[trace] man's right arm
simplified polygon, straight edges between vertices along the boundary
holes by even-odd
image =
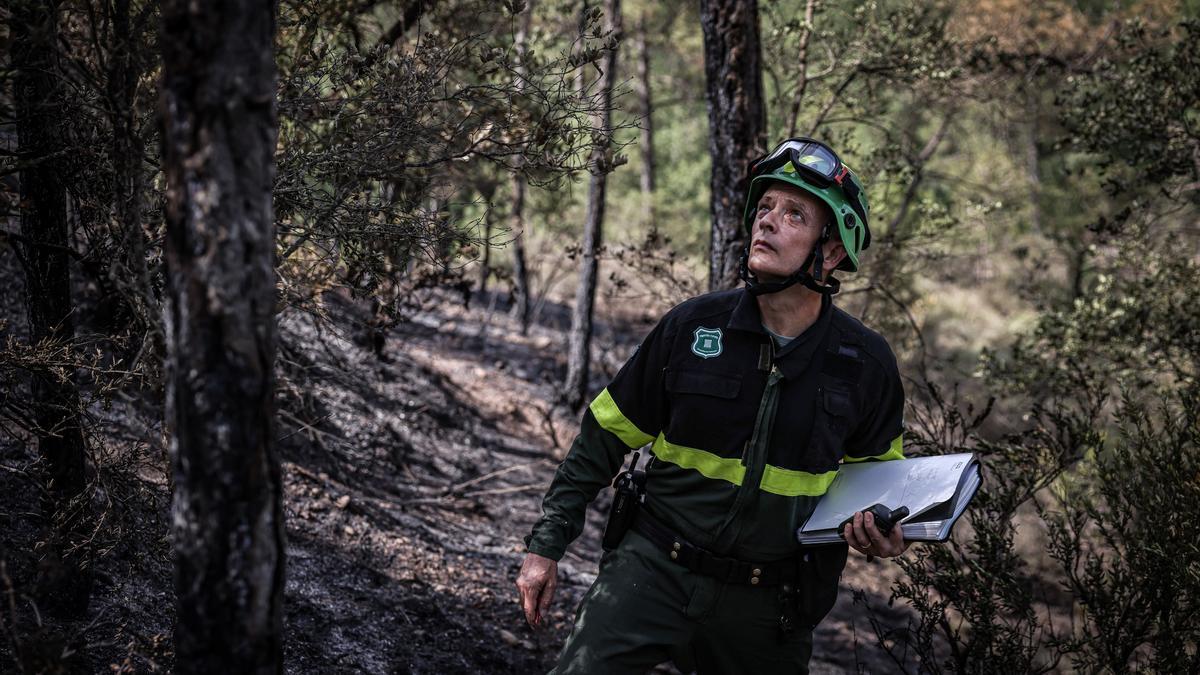
[[[566,548],[582,531],[587,507],[601,489],[609,485],[620,469],[628,452],[652,442],[662,427],[665,404],[663,393],[663,372],[667,363],[671,338],[668,315],[651,332],[606,388],[593,400],[584,414],[580,431],[567,455],[558,468],[542,503],[543,513],[526,542],[529,551],[554,560],[560,559]]]
[[[534,525],[532,533],[526,540],[528,551],[556,561],[562,558],[567,546],[581,533],[585,521],[587,505],[595,498],[599,491],[610,484],[623,465],[625,456],[631,449],[621,439],[601,426],[592,408],[585,411],[580,431],[566,457],[557,469],[542,504],[543,515]]]
[[[532,534],[525,538],[528,552],[516,581],[527,622],[532,626],[538,626],[554,595],[557,585],[557,561],[562,557],[568,544],[580,534],[586,517],[586,507],[603,487],[609,484],[621,467],[628,448],[618,439],[600,427],[590,408],[585,414],[581,430],[566,458],[560,465],[543,501],[543,515],[534,526]]]
[[[568,546],[582,531],[588,505],[603,488],[609,485],[624,463],[624,457],[630,450],[650,443],[661,428],[665,402],[662,395],[662,375],[670,346],[663,320],[650,334],[605,390],[600,393],[585,412],[580,431],[566,457],[559,466],[542,503],[543,514],[526,540],[528,554],[517,582],[527,618],[533,626],[539,623],[541,614],[554,592],[556,565]]]

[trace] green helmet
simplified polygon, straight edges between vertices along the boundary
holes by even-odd
[[[770,154],[751,164],[750,174],[751,178],[743,223],[748,234],[751,230],[758,202],[772,182],[780,182],[800,188],[819,198],[831,209],[838,228],[838,234],[847,254],[837,268],[852,272],[858,270],[860,252],[869,246],[871,237],[868,223],[869,207],[864,189],[856,174],[839,160],[836,154],[824,144],[804,138],[786,140]]]

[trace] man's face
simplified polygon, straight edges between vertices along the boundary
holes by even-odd
[[[759,200],[752,227],[750,251],[747,264],[751,272],[762,281],[779,281],[795,273],[805,261],[825,226],[832,218],[832,213],[824,203],[804,190],[790,185],[777,183],[770,186]],[[836,235],[824,247],[826,273],[834,268],[846,254]]]

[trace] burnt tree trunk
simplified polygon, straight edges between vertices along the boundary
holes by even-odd
[[[701,0],[700,5],[705,57],[705,70],[710,134],[709,145],[712,164],[711,191],[710,290],[730,288],[738,284],[737,265],[745,244],[742,222],[745,194],[744,174],[750,161],[763,152],[766,144],[766,123],[761,72],[761,61],[756,0]]]
[[[167,412],[174,472],[173,535],[176,552],[176,669],[182,673],[282,673],[282,608],[284,556],[280,466],[274,445],[273,364],[276,346],[273,212],[271,195],[277,127],[276,72],[273,56],[276,4],[271,0],[227,0],[218,3],[166,0],[162,9],[164,169],[167,181],[167,229],[164,247],[167,278]]]
[[[636,42],[638,58],[635,86],[641,116],[639,142],[642,160],[641,164],[640,183],[644,212],[647,216],[651,230],[656,228],[653,198],[656,168],[654,146],[654,131],[652,115],[652,91],[650,79],[649,54],[646,41],[646,17],[643,11],[636,26]]]
[[[526,259],[525,238],[524,209],[526,189],[526,180],[520,169],[522,158],[517,156],[517,170],[513,174],[511,184],[510,230],[512,234],[513,282],[514,304],[512,310],[519,322],[521,335],[527,334],[530,318],[530,299],[529,276]],[[515,42],[517,64],[515,70],[517,77],[524,78],[527,71],[525,64],[528,52],[528,35],[530,31],[532,14],[534,9],[534,0],[528,0],[521,16]],[[523,78],[517,84],[518,94],[524,89],[525,83]]]
[[[20,225],[26,274],[26,296],[31,343],[53,349],[68,347],[74,337],[73,310],[68,256],[67,191],[64,179],[67,144],[64,94],[58,67],[58,0],[16,0],[10,9],[11,66],[15,72],[15,106],[20,169]],[[87,541],[89,506],[86,494],[86,444],[81,423],[81,396],[69,375],[57,375],[48,369],[32,373],[31,395],[39,454],[49,482],[44,510],[53,524],[39,571],[38,590],[43,607],[63,617],[83,614],[89,602],[91,579]]]
[[[481,254],[479,276],[479,292],[481,296],[486,295],[489,278],[491,274],[491,242],[493,234],[493,201],[496,189],[496,184],[488,179],[482,182],[478,188],[480,196],[484,204],[483,220],[484,230],[481,245],[482,249]]]
[[[568,370],[564,387],[564,401],[574,410],[580,410],[586,401],[589,374],[590,348],[598,270],[597,252],[603,239],[602,228],[604,220],[607,174],[613,170],[611,107],[619,43],[621,35],[620,0],[606,0],[604,10],[612,36],[611,48],[606,51],[600,63],[601,72],[599,84],[600,111],[597,117],[597,131],[599,139],[593,149],[590,163],[591,175],[586,211],[581,256],[581,264],[568,341]]]
[[[490,258],[491,254],[491,249],[490,242],[493,230],[492,215],[491,209],[489,207],[484,214],[484,239],[479,276],[479,291],[481,296],[486,295],[489,278],[491,274]]]
[[[510,229],[512,233],[513,279],[514,304],[512,312],[519,322],[521,335],[525,335],[528,331],[530,311],[530,302],[529,277],[526,259],[524,221],[524,208],[526,185],[524,177],[515,173],[512,180],[512,189],[510,213]]]

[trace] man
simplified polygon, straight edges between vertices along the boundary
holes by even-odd
[[[619,473],[627,451],[652,443],[652,458],[646,473],[644,505],[618,547],[604,555],[597,580],[584,599],[555,673],[643,672],[668,659],[702,673],[807,673],[812,629],[833,606],[848,547],[842,545],[801,549],[794,535],[836,475],[840,461],[901,459],[903,390],[893,354],[884,339],[831,304],[838,285],[834,270],[857,271],[859,253],[869,245],[868,205],[860,182],[829,147],[807,138],[790,139],[751,165],[745,223],[752,236],[740,269],[747,287],[696,297],[669,311],[585,414],[580,432],[543,500],[543,517],[535,524],[517,583],[527,621],[539,626],[556,588],[557,560],[583,527],[586,505]],[[848,544],[866,555],[895,556],[907,548],[898,527],[884,538],[869,515],[859,513],[844,531]]]

